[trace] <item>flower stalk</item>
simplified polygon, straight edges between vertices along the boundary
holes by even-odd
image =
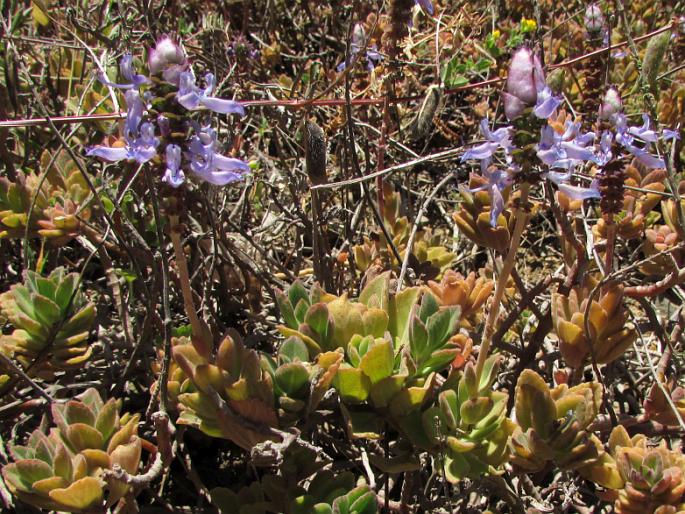
[[[527,205],[528,196],[530,185],[527,181],[521,184],[519,203],[515,208],[514,215],[516,219],[514,228],[511,236],[509,249],[496,284],[495,292],[485,325],[476,366],[476,383],[479,383],[492,341],[493,335],[495,331],[495,324],[499,315],[501,303],[507,283],[513,269],[515,262],[515,256],[520,243],[521,237],[528,218]]]

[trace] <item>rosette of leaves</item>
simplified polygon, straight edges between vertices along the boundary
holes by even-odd
[[[216,488],[211,491],[212,502],[217,506],[222,514],[265,514],[269,513],[308,514],[376,514],[378,510],[377,496],[365,485],[355,487],[354,475],[349,472],[336,473],[325,470],[317,473],[309,483],[307,489],[300,486],[288,488],[286,479],[280,476],[266,475],[261,482],[253,482],[249,487],[244,487],[237,493],[222,487]]]
[[[618,236],[624,239],[635,239],[641,237],[644,231],[648,213],[660,203],[662,196],[657,193],[665,191],[666,170],[661,169],[647,170],[635,160],[624,167],[625,185],[636,189],[627,189],[624,193],[623,209],[614,219]],[[600,217],[593,228],[593,234],[599,239],[607,239],[607,224],[604,218]],[[637,189],[655,192],[642,192]]]
[[[627,324],[628,313],[622,302],[623,290],[621,284],[613,283],[603,288],[597,300],[593,299],[588,310],[589,294],[592,284],[590,280],[584,286],[572,289],[568,295],[557,293],[553,294],[552,316],[555,332],[559,339],[559,348],[564,359],[569,366],[576,368],[583,366],[587,357],[592,353],[597,363],[606,364],[621,356],[625,350],[633,344],[637,338],[637,332],[632,325]],[[587,326],[590,334],[586,334],[586,310],[588,314]]]
[[[561,470],[576,470],[600,485],[610,487],[619,481],[612,459],[605,452],[600,442],[588,429],[598,414],[602,400],[601,386],[594,382],[580,384],[570,388],[564,383],[551,390],[541,376],[532,370],[526,369],[520,374],[516,387],[515,405],[517,425],[511,439],[511,462],[517,470],[528,473],[542,470],[550,461]]]
[[[306,344],[312,357],[323,351],[333,351],[340,347],[345,351],[353,336],[365,336],[383,337],[387,330],[396,348],[407,341],[408,335],[409,314],[418,300],[420,293],[420,288],[408,288],[392,296],[389,291],[390,273],[388,272],[377,277],[366,285],[356,300],[349,299],[347,295],[336,296],[325,293],[316,285],[309,293],[299,281],[290,286],[286,292],[277,293],[277,300],[285,325],[278,328],[285,337],[297,336]]]
[[[176,372],[172,378],[173,389],[178,401],[177,406],[181,413],[176,423],[192,426],[212,437],[228,439],[249,451],[254,445],[277,437],[269,428],[278,426],[277,412],[274,407],[274,386],[270,374],[261,367],[259,354],[254,350],[246,348],[238,334],[233,333],[223,340],[214,356],[208,346],[181,341],[172,347],[172,358],[184,374]]]
[[[450,366],[462,349],[451,340],[458,328],[459,307],[440,307],[432,293],[425,293],[420,305],[415,305],[409,316],[408,340],[397,348],[388,332],[382,337],[353,335],[346,350],[346,361],[341,364],[333,384],[346,406],[344,413],[348,421],[348,430],[352,437],[378,438],[387,417],[403,431],[411,431],[422,405],[429,395],[434,375]],[[360,404],[372,407],[371,412]]]
[[[513,222],[510,211],[505,209],[498,217],[494,228],[491,223],[491,200],[487,191],[468,192],[487,185],[486,179],[478,175],[471,174],[469,182],[469,189],[461,191],[462,202],[459,211],[453,214],[453,219],[462,233],[476,245],[494,249],[503,253],[509,248],[510,226]],[[502,192],[505,207],[509,199],[510,188],[505,188]]]
[[[470,330],[478,323],[481,309],[495,287],[493,281],[481,276],[477,278],[475,272],[471,272],[465,277],[459,273],[448,269],[440,282],[428,281],[428,287],[442,306],[458,306],[461,310],[460,326]]]
[[[300,338],[290,337],[282,343],[275,360],[266,354],[262,354],[261,359],[262,367],[271,377],[278,408],[278,417],[281,424],[290,424],[315,410],[317,406],[330,386],[335,376],[343,356],[340,352],[327,352],[318,354],[315,362],[310,364],[308,348]]]
[[[679,426],[680,420],[685,419],[685,388],[677,385],[675,380],[672,379],[666,380],[663,374],[657,374],[657,380],[661,383],[654,382],[651,387],[650,390],[643,403],[644,413],[646,418],[668,426]],[[677,413],[673,411],[673,405]]]
[[[662,276],[674,271],[674,267],[681,268],[685,262],[685,255],[682,249],[677,248],[681,240],[677,232],[667,225],[659,225],[645,230],[645,237],[643,243],[643,250],[646,257],[653,257],[640,266],[640,271],[648,275],[653,275]]]
[[[454,260],[455,254],[449,251],[441,242],[441,233],[432,231],[430,227],[425,227],[417,231],[409,261],[409,267],[414,270],[416,275],[423,278],[434,278],[444,272]],[[401,215],[401,198],[399,193],[394,191],[391,184],[385,182],[384,187],[384,222],[392,238],[392,242],[400,255],[404,259],[412,228],[408,218]],[[365,272],[374,264],[379,264],[386,269],[398,269],[402,263],[396,261],[390,245],[382,232],[370,238],[365,236],[363,244],[352,247],[356,266],[361,273]]]
[[[42,183],[40,173],[18,174],[16,181],[12,182],[5,178],[0,178],[0,238],[24,238],[27,232],[29,237],[44,237],[56,246],[63,245],[81,232],[82,220],[90,219],[90,210],[87,205],[89,190],[81,173],[65,151],[60,151],[54,156],[46,150],[41,157],[41,172],[47,173]],[[32,204],[34,209],[29,214]]]
[[[4,480],[11,492],[21,500],[36,507],[64,512],[80,513],[101,511],[114,504],[131,490],[130,486],[115,479],[104,480],[103,471],[110,469],[116,464],[128,473],[135,474],[139,466],[142,444],[137,435],[138,415],[119,414],[120,404],[113,398],[104,403],[97,390],[90,388],[77,400],[52,404],[52,416],[56,424],[47,435],[40,430],[33,431],[25,446],[9,446],[14,462],[4,466],[2,472]]]
[[[617,514],[641,514],[646,513],[667,514],[685,511],[685,458],[680,451],[669,450],[664,443],[657,447],[648,447],[646,436],[639,434],[630,438],[625,428],[620,425],[613,429],[609,441],[609,446],[614,456],[622,483],[610,488],[612,494],[605,495],[615,500],[614,507]]]
[[[36,372],[40,370],[64,370],[82,366],[89,358],[93,349],[88,343],[88,336],[95,317],[95,306],[87,301],[79,289],[79,277],[77,273],[67,274],[65,268],[56,268],[47,278],[29,270],[25,272],[23,284],[15,284],[6,292],[0,295],[0,309],[15,328],[11,335],[0,336],[0,345],[13,354],[15,358],[26,369]]]
[[[465,478],[477,478],[485,474],[500,474],[498,469],[508,460],[508,441],[514,425],[507,417],[507,393],[492,390],[499,368],[499,357],[495,355],[488,358],[484,366],[480,381],[477,378],[474,365],[469,363],[461,374],[439,394],[438,404],[424,411],[421,417],[423,435],[415,440],[422,446],[427,443],[432,452],[440,452],[442,461],[441,468],[449,482],[456,483]],[[425,442],[421,442],[421,437],[425,437]]]

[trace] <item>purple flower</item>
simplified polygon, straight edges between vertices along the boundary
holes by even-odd
[[[506,90],[503,95],[505,113],[508,119],[512,120],[520,116],[527,107],[534,107],[533,112],[537,118],[547,119],[552,115],[560,103],[560,99],[554,96],[551,90],[545,83],[544,73],[539,57],[526,47],[522,47],[514,53],[508,72]]]
[[[418,5],[425,11],[432,16],[434,13],[434,9],[431,0],[415,0],[415,4]]]
[[[231,100],[226,100],[211,96],[211,94],[215,86],[215,79],[213,74],[209,73],[205,75],[206,89],[201,89],[195,85],[195,75],[190,71],[180,73],[179,85],[179,89],[176,95],[178,103],[188,110],[194,110],[200,106],[204,106],[211,111],[224,114],[233,113],[243,116],[245,113],[243,106],[238,102]]]
[[[599,199],[601,196],[597,179],[594,179],[588,189],[580,186],[575,186],[563,183],[557,185],[560,191],[573,200],[583,200],[595,198]]]
[[[225,185],[243,179],[245,174],[251,170],[246,163],[238,159],[227,157],[216,152],[217,136],[213,129],[207,127],[199,130],[191,139],[188,149],[191,170],[203,180],[215,185]]]
[[[131,54],[124,54],[119,62],[120,74],[127,83],[116,83],[109,81],[104,73],[99,73],[97,77],[100,82],[107,86],[122,89],[129,89],[138,88],[142,85],[147,84],[151,81],[145,76],[140,74],[136,74],[133,68],[133,58]]]
[[[679,131],[665,128],[662,131],[662,139],[667,140],[680,140],[680,136]]]
[[[549,125],[542,128],[541,137],[538,147],[537,155],[543,163],[552,168],[561,168],[570,169],[580,162],[585,161],[595,160],[595,155],[592,147],[586,147],[595,139],[595,134],[591,132],[579,135],[580,123],[575,123],[567,122],[565,126],[565,130],[563,134],[559,134]]]
[[[643,125],[640,127],[628,127],[626,117],[622,114],[618,114],[614,118],[616,132],[614,137],[615,141],[621,145],[641,163],[648,168],[665,168],[665,161],[659,157],[651,154],[648,150],[650,144],[657,141],[658,137],[655,131],[650,129],[650,120],[648,115],[643,114]],[[644,146],[641,147],[634,144],[636,138],[644,142]]]
[[[358,23],[354,26],[352,34],[352,39],[350,43],[350,52],[349,61],[351,62],[356,55],[365,47],[366,41],[366,37],[364,29],[362,25]],[[381,54],[377,50],[376,45],[372,45],[366,49],[365,55],[368,70],[372,71],[376,64],[382,60]],[[336,71],[341,72],[347,67],[347,60],[345,60],[336,67]]]
[[[480,130],[487,141],[466,151],[461,158],[461,162],[471,159],[487,160],[488,164],[492,156],[499,147],[504,148],[507,157],[512,147],[511,136],[512,128],[508,126],[500,128],[492,132],[488,125],[488,120],[484,118],[480,123]]]
[[[490,223],[492,227],[496,227],[499,215],[503,212],[504,206],[504,201],[502,193],[504,189],[512,184],[512,172],[499,169],[494,166],[489,166],[485,159],[481,163],[481,174],[488,182],[481,186],[466,191],[473,193],[481,191],[487,191],[490,197],[491,202]]]
[[[188,61],[185,53],[182,47],[173,41],[170,37],[165,35],[157,41],[156,46],[148,51],[148,66],[149,70],[152,75],[157,75],[161,73],[163,77],[167,82],[178,85],[180,74],[188,68]]]
[[[168,144],[166,148],[166,170],[162,180],[175,188],[179,187],[185,180],[185,175],[181,168],[181,149],[178,145],[172,144]]]
[[[128,89],[125,96],[128,108],[128,115],[125,123],[124,134],[125,146],[109,147],[101,145],[97,145],[88,149],[86,155],[93,156],[112,162],[123,160],[136,161],[142,164],[150,160],[157,155],[157,147],[160,141],[155,135],[155,129],[152,123],[146,122],[141,124],[144,106],[139,94],[136,89]]]
[[[605,120],[610,120],[621,112],[623,107],[620,95],[615,88],[611,87],[606,92],[599,110],[599,118]]]

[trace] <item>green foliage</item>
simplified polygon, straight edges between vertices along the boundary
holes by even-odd
[[[71,369],[80,366],[89,359],[93,349],[88,343],[88,336],[95,317],[95,306],[87,301],[79,289],[79,276],[75,273],[67,274],[64,268],[57,268],[45,278],[32,271],[25,272],[24,284],[15,284],[6,292],[0,295],[0,310],[15,328],[11,335],[0,336],[0,345],[20,362],[24,368],[31,368],[33,372],[46,369],[51,370]]]
[[[355,487],[354,476],[351,472],[334,473],[328,470],[317,473],[311,480],[306,490],[298,485],[288,490],[286,478],[269,474],[259,482],[254,482],[248,487],[244,487],[236,493],[227,488],[219,487],[211,491],[212,502],[217,506],[222,514],[264,514],[268,513],[309,514],[377,514],[378,504],[375,493],[364,485]]]
[[[532,472],[543,469],[550,460],[560,469],[569,470],[577,470],[582,474],[591,475],[598,484],[609,486],[616,481],[616,474],[604,469],[606,462],[605,453],[599,440],[587,430],[598,414],[602,401],[602,390],[598,383],[584,383],[570,388],[564,383],[551,390],[539,374],[531,370],[523,370],[517,383],[515,403],[517,420],[519,425],[514,432],[511,442],[512,456],[512,464],[521,471]]]
[[[10,445],[10,451],[14,461],[2,468],[3,477],[10,491],[23,501],[39,508],[77,513],[90,512],[113,505],[131,489],[129,485],[114,479],[106,483],[102,477],[102,471],[117,465],[127,472],[135,474],[139,466],[142,444],[137,435],[138,415],[119,415],[119,404],[114,398],[104,403],[96,389],[90,388],[79,399],[52,405],[52,416],[56,425],[47,435],[40,430],[34,431],[29,438],[26,446]]]
[[[426,439],[433,449],[437,449],[442,453],[444,473],[448,481],[455,483],[464,478],[477,478],[485,474],[499,474],[498,468],[508,460],[508,440],[515,425],[506,416],[508,394],[492,390],[499,368],[499,356],[492,356],[486,361],[480,381],[478,383],[474,366],[469,363],[462,374],[444,388],[440,394],[437,404],[424,411],[421,417],[422,428]]]

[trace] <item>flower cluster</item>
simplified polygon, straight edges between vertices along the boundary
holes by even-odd
[[[214,75],[208,72],[204,77],[204,89],[197,85],[195,76],[183,48],[166,35],[148,53],[148,69],[150,77],[135,73],[132,56],[128,53],[120,61],[120,73],[123,83],[110,82],[104,74],[99,76],[100,81],[109,86],[125,90],[127,113],[122,139],[111,146],[97,145],[87,149],[87,155],[113,162],[124,160],[137,162],[141,164],[157,159],[164,171],[162,180],[176,188],[185,182],[184,167],[201,180],[217,185],[225,185],[242,179],[250,169],[246,162],[220,154],[216,131],[210,127],[201,125],[187,116],[187,112],[203,108],[220,114],[245,114],[243,106],[238,102],[212,96],[217,83]],[[176,94],[168,95],[169,88],[176,88]]]
[[[363,25],[357,22],[354,27],[352,33],[352,38],[350,44],[350,52],[349,59],[344,60],[337,66],[336,70],[340,72],[344,71],[349,63],[353,60],[358,53],[365,49],[366,66],[369,71],[372,71],[375,66],[382,60],[382,56],[378,51],[377,46],[374,44],[367,46],[366,34]]]
[[[580,200],[602,197],[601,179],[605,168],[612,162],[622,161],[624,157],[635,158],[648,169],[664,168],[666,164],[662,158],[652,153],[651,145],[659,140],[678,138],[677,132],[665,128],[660,134],[652,129],[650,117],[643,113],[643,125],[630,126],[623,111],[619,93],[613,87],[607,91],[599,111],[602,129],[599,137],[593,132],[581,132],[581,123],[569,121],[561,122],[553,119],[561,102],[546,84],[544,73],[539,58],[529,48],[523,47],[514,54],[509,68],[506,87],[503,97],[505,114],[514,125],[491,130],[486,119],[481,122],[481,131],[486,141],[466,151],[461,162],[472,159],[480,160],[481,172],[487,183],[476,190],[488,190],[491,200],[490,220],[493,227],[504,206],[502,190],[512,184],[521,170],[521,161],[513,156],[524,153],[526,159],[538,157],[535,165],[544,171],[539,175],[553,181],[560,190],[572,199]],[[569,183],[575,169],[587,162],[596,166],[599,170],[590,187],[580,187]],[[540,138],[534,146],[534,152],[521,152],[517,144],[517,130],[524,128],[524,135],[539,125],[541,121],[546,122],[540,129]],[[491,164],[497,150],[502,150],[506,166],[504,171]]]

